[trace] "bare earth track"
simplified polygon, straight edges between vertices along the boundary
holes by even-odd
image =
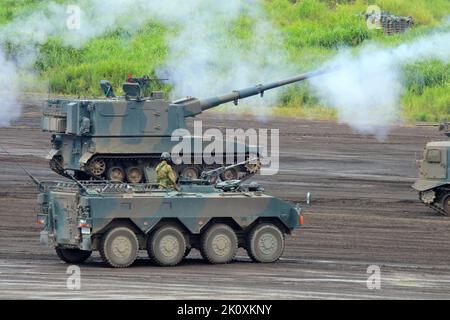
[[[93,255],[81,268],[82,290],[67,290],[66,285],[66,265],[59,260],[53,250],[39,245],[39,226],[35,225],[36,202],[36,189],[10,157],[0,150],[0,298],[135,298],[142,299],[217,298],[222,299],[369,298],[450,298],[450,218],[440,216],[420,203],[410,186],[417,175],[415,160],[428,140],[445,140],[435,128],[419,127],[396,127],[385,142],[353,133],[346,125],[339,125],[332,122],[299,120],[283,118],[268,118],[261,122],[248,116],[208,113],[198,118],[204,120],[204,127],[235,128],[272,128],[280,130],[280,173],[275,176],[257,176],[252,179],[261,182],[267,191],[287,200],[302,201],[307,190],[313,193],[313,207],[305,209],[305,226],[288,238],[283,260],[273,264],[253,264],[241,250],[237,261],[228,265],[207,265],[195,251],[178,267],[162,268],[151,265],[144,253],[132,268],[115,270],[104,267],[98,255]],[[33,103],[28,103],[21,118],[8,128],[0,128],[0,143],[27,168],[41,180],[59,179],[49,168],[44,156],[50,147],[49,135],[41,132],[39,126],[40,108]],[[381,290],[369,290],[366,285],[368,266],[373,264],[381,267]]]

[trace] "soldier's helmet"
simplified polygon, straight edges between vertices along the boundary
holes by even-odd
[[[163,152],[160,157],[161,160],[170,161],[171,159],[170,153],[166,152]]]

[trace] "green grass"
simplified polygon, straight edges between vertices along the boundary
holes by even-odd
[[[266,9],[270,14],[274,22],[282,31],[286,38],[286,47],[292,60],[305,69],[312,69],[335,53],[337,49],[344,46],[357,48],[362,42],[373,41],[386,46],[397,45],[425,34],[438,25],[442,19],[450,14],[450,0],[400,0],[344,1],[326,0],[322,1],[308,0],[297,1],[279,0],[271,0],[265,2]],[[402,99],[403,114],[406,119],[422,121],[450,120],[450,65],[434,61],[426,61],[421,63],[405,66],[402,82],[406,89]],[[286,92],[276,113],[300,116],[315,114],[320,118],[332,118],[336,113],[321,105],[311,93],[306,85],[295,88],[291,88]],[[382,10],[396,15],[413,16],[415,21],[415,27],[407,33],[386,37],[381,30],[368,30],[365,22],[361,15],[365,12],[369,4],[377,4]]]
[[[5,24],[17,17],[26,16],[38,8],[43,6],[50,2],[59,3],[65,3],[69,0],[0,0],[0,25]]]
[[[436,25],[445,17],[449,15],[450,11],[450,1],[444,0],[377,0],[373,2],[379,6],[385,11],[387,11],[397,15],[410,16],[414,17],[415,22],[420,25]]]
[[[139,32],[131,38],[124,39],[119,30],[91,41],[85,46],[79,50],[62,46],[61,41],[56,39],[50,41],[41,49],[41,57],[35,67],[40,71],[43,78],[49,79],[52,92],[88,96],[97,96],[101,94],[99,84],[101,79],[108,79],[115,88],[120,88],[122,83],[125,82],[127,74],[132,73],[135,77],[143,74],[154,75],[155,68],[163,62],[166,55],[166,48],[164,40],[165,30],[157,24],[149,23]]]
[[[365,42],[372,41],[388,46],[396,45],[427,33],[432,28],[436,27],[445,16],[450,15],[450,1],[446,0],[313,0],[264,0],[264,9],[272,22],[281,32],[289,59],[302,70],[312,70],[332,56],[342,47],[352,47],[356,49]],[[168,29],[157,23],[149,21],[141,30],[131,36],[119,30],[91,40],[81,49],[63,47],[61,39],[50,39],[41,49],[41,54],[36,64],[36,68],[43,81],[48,81],[54,93],[85,96],[100,96],[99,81],[103,79],[109,79],[115,88],[119,88],[128,73],[155,75],[155,69],[163,63],[167,55],[166,36],[177,31]],[[435,61],[425,61],[420,63],[406,66],[403,70],[403,83],[405,87],[402,103],[404,116],[408,119],[430,121],[450,119],[450,65]],[[275,114],[319,118],[332,118],[336,115],[334,110],[321,106],[306,84],[290,87],[284,94],[280,102],[280,107],[275,109]],[[416,23],[415,28],[406,33],[388,37],[379,30],[368,30],[363,16],[369,4],[379,5],[382,10],[398,15],[413,16]],[[1,0],[0,15],[0,24],[4,24],[16,17],[25,15],[50,1],[44,0]],[[225,38],[236,43],[242,48],[254,46],[252,28],[254,21],[243,14],[234,19]],[[156,85],[167,93],[171,87]],[[61,3],[68,0],[57,0]]]
[[[34,9],[38,4],[38,2],[34,0],[2,0],[0,8],[0,24],[4,24],[11,20],[16,16],[30,10]]]

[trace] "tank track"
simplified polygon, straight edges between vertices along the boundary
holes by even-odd
[[[142,159],[151,159],[158,160],[158,157],[146,155],[134,157],[131,157],[123,155],[113,155],[109,156],[97,156],[92,158],[91,161],[97,159],[103,159],[107,161],[116,160],[130,161],[134,161]],[[60,175],[67,178],[72,179],[72,176],[67,173],[64,169],[61,164],[61,156],[56,156],[49,161],[49,165],[51,170]],[[240,172],[240,180],[243,181],[248,179],[254,176],[259,170],[261,166],[260,161],[252,167],[245,165]],[[92,174],[87,170],[83,172],[85,172],[91,178],[95,180],[104,180],[104,177],[98,177]],[[218,164],[217,167],[221,167]]]
[[[426,206],[434,210],[440,214],[444,216],[448,216],[448,214],[444,209],[437,205],[438,201],[434,201],[431,203],[424,202],[422,196],[423,192],[419,192],[419,200]],[[437,192],[435,193],[443,193],[443,195],[441,195],[440,194],[439,199],[443,199],[444,196],[449,195],[450,195],[450,189],[439,189],[435,191]]]
[[[129,161],[134,161],[143,159],[144,160],[154,160],[159,161],[159,157],[148,155],[141,155],[132,157],[124,155],[110,155],[100,156],[100,155],[92,158],[90,161],[97,159],[102,159],[106,161],[116,160]],[[243,181],[248,179],[255,175],[259,171],[261,164],[259,160],[257,161],[259,162],[252,167],[252,166],[245,165],[240,172],[241,174],[239,180]],[[105,178],[95,176],[86,170],[85,172],[91,177],[96,180],[102,180]],[[64,173],[60,175],[69,176],[62,170],[60,170]],[[217,165],[217,168],[221,166]],[[176,164],[174,167],[177,168]],[[202,167],[205,169],[205,166]],[[58,171],[54,171],[58,173]]]

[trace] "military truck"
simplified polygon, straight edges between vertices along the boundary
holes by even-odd
[[[419,198],[423,203],[441,214],[446,215],[450,215],[450,171],[449,167],[450,151],[450,141],[436,141],[427,143],[423,153],[423,159],[418,161],[419,173],[419,178],[412,186],[415,190],[419,192]]]
[[[419,199],[426,205],[443,215],[450,215],[450,171],[448,163],[450,154],[450,141],[433,141],[426,144],[423,153],[422,159],[417,161],[419,169],[419,178],[412,186],[415,190],[419,192]],[[425,124],[425,126],[434,126],[438,127],[439,131],[443,131],[446,136],[450,138],[450,121],[437,124]]]
[[[193,117],[204,111],[228,102],[234,102],[237,106],[238,100],[260,94],[262,97],[265,91],[304,80],[310,77],[319,75],[325,71],[315,71],[276,82],[258,85],[220,96],[203,99],[189,97],[171,102],[164,99],[162,92],[152,92],[148,98],[143,96],[144,88],[150,81],[149,77],[137,78],[129,77],[123,85],[124,97],[116,97],[113,89],[108,81],[102,80],[101,85],[106,97],[105,99],[82,100],[78,99],[49,99],[43,108],[42,125],[43,131],[52,133],[52,148],[47,157],[50,161],[50,168],[63,176],[67,170],[71,170],[78,179],[83,180],[91,179],[125,181],[132,183],[151,182],[145,168],[155,168],[162,152],[170,152],[179,141],[172,141],[171,136],[175,129],[186,129],[186,118]],[[255,146],[249,146],[243,143],[223,141],[223,151],[234,150],[234,157],[215,155],[215,159],[222,159],[222,163],[209,165],[203,156],[205,142],[199,137],[188,137],[193,152],[188,156],[190,163],[179,163],[174,168],[177,174],[184,177],[197,178],[202,171],[219,167],[223,164],[233,164],[252,155],[259,155]],[[248,165],[232,168],[223,173],[222,180],[242,179],[256,173],[255,166]],[[195,145],[203,146],[199,154],[195,152]]]
[[[213,264],[228,263],[233,260],[239,247],[245,248],[252,259],[257,262],[268,263],[278,260],[282,255],[285,244],[285,236],[303,224],[302,208],[296,206],[268,194],[256,183],[244,184],[237,180],[231,180],[213,184],[204,179],[190,179],[180,181],[181,191],[158,189],[156,185],[145,183],[139,184],[117,183],[98,181],[39,182],[40,191],[38,198],[40,208],[37,218],[38,223],[44,225],[40,235],[41,243],[53,246],[58,256],[67,263],[82,263],[95,251],[99,251],[103,261],[110,267],[123,268],[132,265],[141,250],[146,250],[151,260],[159,266],[174,266],[180,263],[192,248],[198,249],[205,260]]]

